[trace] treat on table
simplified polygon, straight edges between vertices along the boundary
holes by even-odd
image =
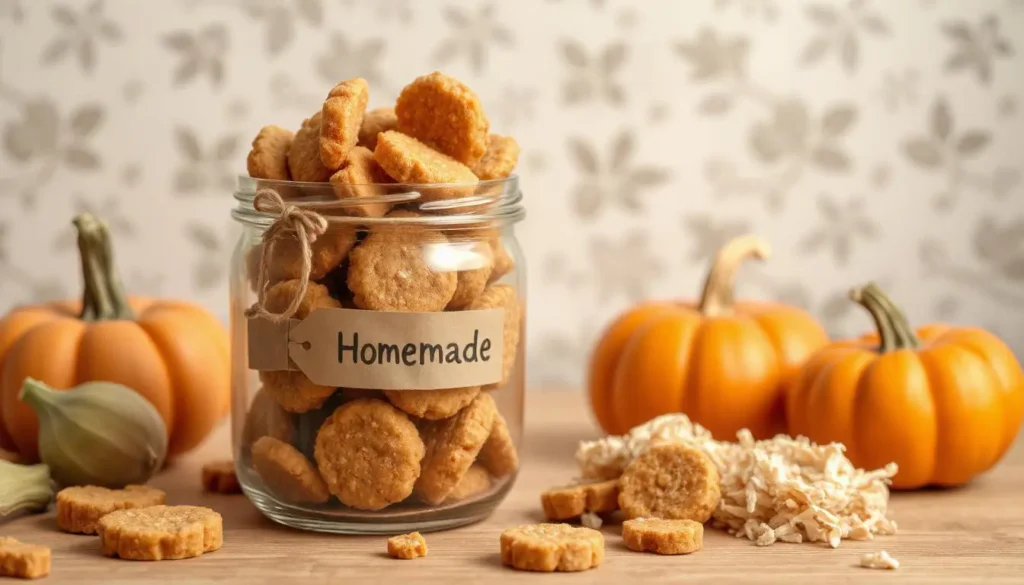
[[[147,507],[166,503],[166,493],[158,489],[139,485],[129,485],[122,489],[112,489],[96,486],[76,486],[65,488],[56,495],[56,520],[58,526],[62,531],[85,534],[96,534],[98,520],[105,515],[117,510]]]
[[[223,542],[222,516],[210,508],[195,506],[171,506],[160,505],[143,508],[118,510],[102,517],[97,526],[103,555],[129,560],[158,561],[191,558],[219,549]]]
[[[607,480],[588,483],[584,483],[553,488],[541,494],[541,503],[546,517],[550,520],[568,520],[581,517],[585,512],[602,513],[613,512],[619,508],[618,499],[618,480]]]
[[[253,465],[264,484],[272,493],[291,502],[317,504],[326,502],[330,498],[327,487],[317,471],[300,451],[293,446],[271,437],[265,436],[257,440],[251,447]]]
[[[619,480],[619,506],[628,518],[639,518],[687,519],[702,523],[709,520],[720,502],[719,474],[713,462],[699,448],[683,443],[660,443],[652,446],[627,466]]]
[[[428,550],[426,541],[422,535],[418,532],[414,532],[409,534],[399,535],[391,537],[387,541],[387,553],[390,558],[408,560],[427,556]]]
[[[631,550],[639,552],[649,552],[665,555],[689,554],[700,550],[703,545],[703,525],[692,520],[678,519],[636,518],[624,521],[622,528],[622,536],[625,546]]]
[[[242,492],[235,470],[235,465],[233,460],[210,461],[202,466],[202,482],[204,491],[212,493],[229,494],[237,494]]]
[[[11,537],[0,537],[0,577],[7,577],[25,579],[35,579],[47,576],[51,569],[51,549],[45,546],[25,543]]]
[[[501,535],[500,540],[501,560],[502,564],[519,570],[545,572],[570,572],[583,571],[600,565],[604,559],[604,537],[599,531],[583,527],[574,527],[567,524],[546,524],[527,525],[506,529]]]

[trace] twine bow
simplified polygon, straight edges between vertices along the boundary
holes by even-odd
[[[256,194],[253,201],[254,210],[273,215],[277,217],[264,233],[258,280],[258,302],[244,312],[246,317],[260,317],[275,323],[281,323],[291,318],[297,311],[306,293],[311,269],[311,245],[328,229],[328,222],[324,217],[316,212],[285,203],[281,196],[274,189],[261,189]],[[280,313],[269,312],[265,306],[268,273],[271,260],[271,249],[274,241],[295,238],[299,245],[302,262],[299,279],[298,290],[288,306]]]

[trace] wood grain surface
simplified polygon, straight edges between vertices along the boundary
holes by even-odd
[[[835,550],[816,544],[778,545],[761,548],[709,528],[703,550],[690,556],[666,557],[630,552],[621,543],[618,525],[605,525],[607,558],[600,568],[578,574],[533,574],[506,569],[499,563],[498,538],[504,527],[542,521],[538,496],[544,488],[570,479],[576,470],[572,456],[579,439],[598,436],[579,391],[532,392],[528,397],[524,465],[516,486],[494,515],[479,524],[446,532],[428,534],[429,557],[404,562],[385,557],[385,537],[345,537],[302,532],[277,525],[261,516],[243,496],[204,495],[201,490],[199,468],[203,462],[228,454],[228,429],[222,428],[204,446],[163,473],[152,483],[168,491],[169,503],[206,505],[224,515],[224,546],[219,551],[194,559],[148,563],[103,558],[95,537],[64,534],[56,530],[53,512],[18,518],[0,526],[0,534],[53,548],[53,572],[44,583],[381,583],[609,583],[762,583],[766,584],[879,583],[1024,583],[1024,447],[1020,442],[998,467],[966,488],[893,494],[891,509],[900,526],[899,534],[866,542],[845,542]],[[858,567],[861,553],[885,549],[903,564],[896,572],[871,570]]]

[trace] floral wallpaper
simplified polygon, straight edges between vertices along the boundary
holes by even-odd
[[[535,385],[579,383],[591,344],[605,322],[630,304],[647,297],[692,297],[698,293],[709,255],[729,237],[753,231],[771,243],[775,256],[765,263],[742,268],[739,294],[794,302],[814,312],[836,336],[857,333],[870,322],[844,298],[849,287],[875,278],[919,321],[940,320],[989,326],[1024,355],[1024,0],[690,0],[464,0],[0,0],[0,310],[36,299],[78,294],[78,274],[70,218],[89,209],[110,223],[123,278],[134,293],[190,298],[227,318],[226,268],[236,231],[229,217],[234,176],[242,170],[249,142],[264,123],[298,127],[339,79],[360,75],[371,82],[371,106],[388,104],[409,79],[437,68],[461,78],[480,93],[496,131],[514,134],[524,148],[520,168],[529,217],[517,230],[529,264],[528,374]]]

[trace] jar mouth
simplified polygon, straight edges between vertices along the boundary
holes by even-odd
[[[277,192],[288,204],[320,213],[330,223],[370,225],[375,224],[409,224],[442,225],[446,227],[471,226],[478,229],[483,224],[498,226],[519,221],[525,217],[518,175],[514,174],[506,178],[467,183],[379,183],[334,185],[330,183],[257,179],[244,175],[237,177],[237,189],[233,195],[238,204],[232,211],[232,217],[243,224],[264,227],[269,226],[276,217],[254,210],[253,201],[258,191],[268,189]],[[400,208],[419,213],[396,216],[379,216],[382,209]]]

